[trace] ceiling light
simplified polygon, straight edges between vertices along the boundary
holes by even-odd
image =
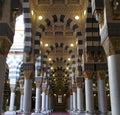
[[[41,42],[41,46],[43,44],[42,40]]]
[[[75,45],[71,43],[70,46],[73,47]]]
[[[33,16],[34,13],[32,9],[31,13]]]
[[[44,18],[41,16],[39,16],[38,19],[41,20]]]
[[[68,58],[68,62],[69,61],[72,59]]]
[[[45,47],[48,47],[48,44],[46,42]]]
[[[50,61],[51,61],[51,58],[47,59]]]
[[[84,10],[84,15],[86,15],[86,10]]]
[[[76,41],[76,46],[78,43],[78,41]]]
[[[51,67],[51,70],[53,70],[53,67]]]
[[[75,16],[75,19],[78,20],[79,20],[79,16]]]
[[[69,68],[70,67],[66,67],[67,71]]]

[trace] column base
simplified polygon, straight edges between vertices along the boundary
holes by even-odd
[[[31,115],[31,113],[29,112],[23,112],[22,115]]]
[[[3,114],[5,115],[16,115],[16,112],[14,111],[8,111]]]
[[[95,112],[90,112],[88,111],[84,114],[87,115],[96,115]]]
[[[41,115],[46,115],[48,113],[45,111],[41,111]]]
[[[41,113],[33,113],[30,115],[44,115]]]
[[[76,113],[76,115],[85,115],[85,111],[80,111],[79,109]]]

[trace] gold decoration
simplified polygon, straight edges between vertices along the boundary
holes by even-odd
[[[113,55],[120,54],[120,37],[109,37],[103,42],[103,46],[105,50],[107,56]]]
[[[82,88],[82,82],[78,82],[80,83],[76,83],[77,87]]]
[[[36,87],[39,88],[41,87],[42,83],[38,82],[36,82]]]
[[[0,37],[0,54],[5,55],[7,55],[9,52],[10,48],[12,44],[7,37]]]
[[[97,71],[97,76],[98,80],[100,80],[104,79],[105,75],[105,71]]]
[[[32,79],[32,74],[33,70],[24,70],[24,72],[23,72],[26,80],[28,80]]]
[[[15,88],[10,88],[11,90],[11,92],[15,92]]]
[[[90,70],[86,71],[83,73],[85,79],[92,79],[93,71],[88,71]]]

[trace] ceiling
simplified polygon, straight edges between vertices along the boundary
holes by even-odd
[[[73,56],[77,57],[77,46],[76,31],[81,32],[84,37],[84,33],[85,29],[84,27],[85,23],[85,12],[87,4],[86,0],[34,0],[30,0],[30,4],[32,20],[32,29],[33,33],[40,32],[41,34],[40,41],[41,45],[40,46],[43,58],[44,57],[46,57],[47,65],[51,71],[50,72],[50,84],[54,93],[59,94],[63,94],[67,92],[69,87],[69,75],[72,74],[71,69],[73,62],[72,58]],[[79,19],[75,19],[75,15],[79,17]],[[39,16],[43,17],[41,18],[43,19],[39,19]],[[35,34],[33,34],[33,37],[35,37]]]

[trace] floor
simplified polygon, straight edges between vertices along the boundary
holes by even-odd
[[[65,112],[53,112],[48,115],[71,115],[69,113]]]

